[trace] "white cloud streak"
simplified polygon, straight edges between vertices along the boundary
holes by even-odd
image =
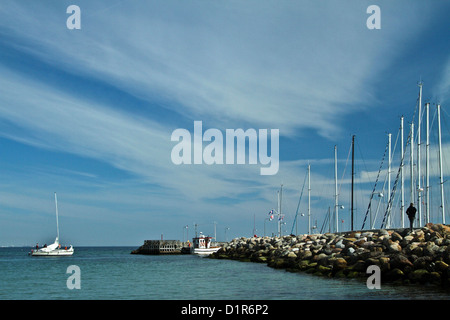
[[[159,2],[145,3],[125,2],[102,13],[101,9],[81,2],[85,17],[82,30],[77,34],[60,27],[55,9],[29,7],[25,5],[11,4],[18,13],[18,21],[10,19],[6,21],[17,35],[34,43],[33,53],[46,61],[75,73],[97,77],[137,96],[150,100],[160,96],[177,103],[165,106],[184,115],[212,119],[214,125],[243,123],[252,127],[280,128],[284,134],[290,134],[298,128],[317,130],[323,136],[330,137],[339,131],[339,121],[344,115],[361,108],[370,95],[371,78],[389,64],[389,57],[395,56],[390,48],[399,39],[412,34],[412,28],[399,25],[397,30],[381,37],[367,32],[365,25],[365,12],[363,6],[344,3],[333,3],[323,6],[319,4],[285,3],[237,3],[229,6],[192,1],[173,5]],[[44,19],[46,23],[35,29],[35,24]],[[41,37],[43,29],[48,37]],[[32,20],[21,19],[32,15]],[[376,58],[383,55],[383,61]]]
[[[368,100],[373,99],[372,80],[378,76],[403,49],[405,44],[426,21],[424,11],[415,5],[408,9],[408,20],[417,17],[415,25],[403,24],[402,16],[397,16],[401,4],[382,11],[385,23],[379,33],[368,31],[365,26],[366,16],[364,4],[330,2],[325,7],[321,3],[303,2],[232,2],[227,5],[215,2],[154,2],[128,1],[105,7],[97,3],[78,1],[82,10],[82,30],[70,31],[65,28],[65,3],[47,7],[40,3],[4,1],[0,9],[0,31],[16,40],[10,46],[69,74],[95,79],[148,102],[164,101],[163,108],[181,115],[184,119],[208,121],[208,126],[222,129],[243,127],[280,129],[281,136],[292,136],[302,130],[314,130],[324,137],[333,138],[341,132],[340,120],[352,112],[366,108]],[[171,194],[151,199],[161,207],[184,208],[188,203],[192,210],[225,212],[207,200],[223,198],[239,199],[244,192],[252,192],[264,202],[255,208],[255,200],[246,200],[245,210],[261,210],[275,198],[273,187],[283,182],[294,196],[302,181],[305,169],[298,162],[282,159],[278,176],[261,177],[256,166],[174,166],[170,160],[172,124],[158,122],[149,118],[139,118],[124,105],[119,110],[105,104],[47,84],[42,74],[42,83],[20,74],[11,68],[0,65],[0,119],[9,125],[0,131],[2,136],[38,147],[67,152],[100,160],[164,188]],[[330,178],[318,173],[315,180],[330,183]],[[443,90],[449,86],[444,77]]]

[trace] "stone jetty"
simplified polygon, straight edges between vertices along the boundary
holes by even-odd
[[[270,267],[284,269],[294,272],[304,272],[327,277],[352,278],[362,277],[366,279],[370,274],[365,273],[370,265],[378,265],[381,271],[381,281],[386,281],[404,284],[413,283],[430,283],[448,288],[450,281],[450,227],[442,224],[427,224],[424,228],[415,229],[412,233],[409,229],[356,231],[333,234],[332,233],[276,237],[235,238],[209,258],[228,259],[265,263]]]

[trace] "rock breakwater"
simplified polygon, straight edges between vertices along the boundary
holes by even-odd
[[[427,224],[424,228],[416,229],[412,232],[408,229],[358,231],[335,234],[329,233],[321,234],[275,237],[236,238],[211,255],[210,258],[227,259],[265,263],[270,267],[284,269],[294,272],[306,272],[321,276],[347,278],[368,277],[366,270],[371,265],[376,265],[380,267],[382,281],[388,281],[400,283],[431,283],[449,288],[450,278],[450,227],[442,224]]]

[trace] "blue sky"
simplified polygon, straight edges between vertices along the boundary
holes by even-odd
[[[53,241],[55,235],[54,192],[58,194],[61,242],[77,245],[140,245],[144,239],[184,239],[184,226],[189,225],[189,238],[193,235],[195,222],[204,233],[213,234],[215,220],[218,240],[234,237],[252,235],[255,222],[258,235],[276,232],[276,223],[265,220],[268,211],[276,206],[277,189],[283,184],[284,233],[290,233],[307,165],[311,164],[311,196],[312,220],[321,226],[329,206],[334,206],[334,145],[338,146],[340,201],[346,208],[340,211],[344,229],[349,227],[349,196],[350,166],[347,160],[352,135],[356,135],[357,225],[361,225],[390,132],[395,143],[402,114],[408,129],[413,117],[419,90],[416,82],[423,80],[423,102],[430,101],[433,116],[438,101],[442,107],[444,169],[450,151],[446,121],[450,91],[450,31],[448,2],[398,1],[195,1],[3,1],[0,7],[0,245],[31,245]],[[280,167],[277,175],[263,176],[259,174],[260,165],[174,165],[170,157],[172,148],[171,133],[179,127],[192,131],[195,120],[203,121],[203,129],[280,129]],[[68,30],[66,8],[74,3],[81,8],[81,30]],[[381,8],[381,30],[368,30],[366,8],[374,4]],[[432,209],[439,210],[437,165],[432,165]],[[392,182],[398,170],[399,150],[393,158]],[[306,233],[306,218],[300,217],[298,233]],[[300,211],[306,214],[306,192],[302,199]],[[436,140],[436,125],[433,121],[432,145]],[[434,144],[431,158],[437,158]],[[410,194],[407,176],[405,191]]]

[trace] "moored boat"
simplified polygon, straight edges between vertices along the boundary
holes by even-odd
[[[57,236],[54,243],[47,246],[45,245],[44,247],[40,248],[36,244],[36,249],[32,249],[29,255],[34,256],[69,256],[73,255],[74,251],[72,244],[69,248],[65,247],[64,248],[64,249],[61,248],[61,244],[59,242],[59,231],[58,214],[57,197],[55,192],[56,221],[57,227]]]
[[[219,250],[221,248],[218,246],[211,246],[211,243],[212,237],[210,237],[204,236],[200,231],[200,235],[197,237],[193,238],[193,245],[191,248],[191,253],[201,255],[208,255],[215,252]]]
[[[73,246],[63,248],[62,249],[57,236],[54,243],[50,245],[40,248],[32,249],[30,253],[30,255],[35,256],[69,256],[73,255],[74,251],[74,250]]]

